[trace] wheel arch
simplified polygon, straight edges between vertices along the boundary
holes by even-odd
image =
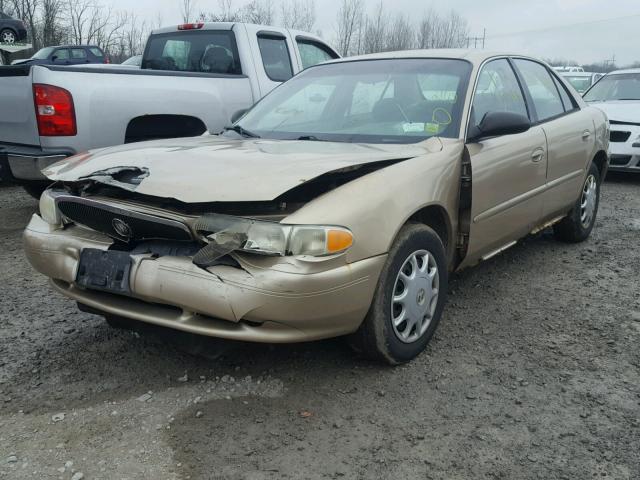
[[[125,143],[130,143],[148,140],[196,136],[201,135],[207,131],[206,124],[199,117],[188,115],[166,114],[154,114],[152,115],[144,115],[132,118],[127,125],[125,136]]]
[[[598,169],[600,174],[601,180],[603,180],[608,170],[608,154],[603,150],[599,150],[593,158],[592,163],[595,164]]]
[[[443,243],[447,257],[448,263],[451,267],[455,243],[453,240],[453,227],[451,219],[446,209],[443,205],[437,203],[433,203],[421,207],[412,213],[400,227],[394,236],[394,242],[398,233],[403,226],[409,223],[416,223],[425,225],[433,229],[439,237]]]

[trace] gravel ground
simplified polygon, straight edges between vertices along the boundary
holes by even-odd
[[[453,277],[449,303],[438,332],[426,353],[408,365],[392,369],[356,358],[340,339],[296,346],[265,346],[195,339],[154,329],[132,332],[110,329],[100,318],[77,311],[74,303],[51,292],[44,278],[31,270],[21,251],[20,234],[37,204],[16,187],[0,188],[0,254],[2,298],[0,320],[0,478],[36,479],[261,479],[300,478],[543,479],[640,479],[640,242],[640,177],[615,176],[605,183],[599,219],[591,240],[578,246],[556,243],[548,231],[530,238],[500,256]]]

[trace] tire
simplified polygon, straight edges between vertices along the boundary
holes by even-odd
[[[13,30],[9,29],[5,29],[0,32],[0,42],[5,43],[15,43],[17,40],[17,36],[15,32]]]
[[[410,361],[422,352],[426,347],[438,326],[446,300],[448,288],[448,273],[445,249],[441,240],[431,228],[421,224],[407,224],[399,233],[391,249],[380,276],[371,307],[360,328],[349,340],[353,348],[368,357],[394,365]]]
[[[600,173],[596,165],[592,164],[589,170],[579,197],[575,205],[566,217],[554,226],[554,233],[556,238],[560,241],[570,243],[578,243],[586,240],[590,235],[595,223],[599,205],[601,182]]]
[[[31,196],[37,200],[39,200],[42,194],[48,187],[51,183],[43,182],[30,182],[22,185],[23,189]]]

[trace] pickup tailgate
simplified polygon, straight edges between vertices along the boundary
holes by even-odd
[[[40,139],[37,124],[33,96],[32,82],[33,70],[31,66],[6,66],[0,68],[0,144],[7,143],[34,146],[40,145]]]

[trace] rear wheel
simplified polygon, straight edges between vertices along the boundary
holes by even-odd
[[[9,29],[5,29],[0,32],[0,42],[5,43],[14,43],[18,40],[17,39],[16,33]]]
[[[358,331],[352,337],[353,348],[370,357],[378,359],[394,365],[411,360],[423,351],[433,335],[440,320],[446,299],[448,284],[448,275],[445,251],[442,241],[432,229],[423,225],[411,224],[403,227],[391,249],[386,263],[381,273],[373,301],[366,318]]]
[[[599,204],[600,190],[601,180],[599,171],[596,165],[592,163],[582,188],[581,195],[569,214],[561,221],[554,226],[554,232],[557,239],[564,242],[575,243],[581,242],[587,239],[590,235],[596,220]]]

